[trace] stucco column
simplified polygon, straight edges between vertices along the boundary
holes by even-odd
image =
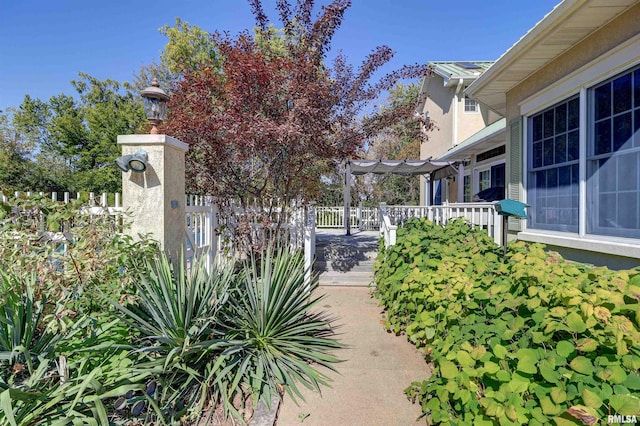
[[[185,244],[185,154],[188,149],[188,145],[172,137],[158,134],[156,135],[118,135],[117,141],[122,147],[122,155],[132,154],[141,149],[148,153],[147,169],[144,173],[128,172],[123,173],[122,189],[123,203],[130,226],[126,232],[136,238],[140,235],[149,234],[160,243],[162,249],[176,260]]]

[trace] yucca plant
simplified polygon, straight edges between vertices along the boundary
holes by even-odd
[[[304,257],[284,249],[268,248],[259,259],[254,255],[244,264],[242,281],[230,299],[230,309],[225,310],[225,336],[228,340],[224,353],[228,358],[227,367],[232,374],[221,378],[226,382],[220,384],[227,390],[226,398],[231,399],[241,383],[252,393],[255,404],[261,399],[269,404],[273,396],[284,390],[295,400],[303,397],[299,388],[299,384],[319,392],[321,385],[328,385],[329,377],[317,370],[318,365],[335,371],[333,364],[339,361],[331,352],[344,346],[335,339],[334,320],[315,306],[325,297],[314,294],[317,281],[309,287],[305,281]]]
[[[52,351],[60,337],[45,330],[41,321],[46,303],[46,299],[37,301],[34,295],[35,281],[35,275],[20,277],[13,273],[6,273],[0,270],[0,299],[2,307],[0,309],[0,359],[5,371],[8,367],[12,372],[3,371],[3,377],[10,381],[24,370],[26,375],[32,373],[37,367],[36,361],[41,357],[47,357]]]
[[[212,375],[212,368],[223,368],[222,363],[216,363],[216,358],[222,351],[223,342],[221,333],[217,328],[219,312],[227,301],[230,289],[235,279],[232,266],[208,272],[207,256],[196,258],[190,267],[185,267],[184,255],[174,264],[164,253],[160,253],[140,272],[139,279],[135,284],[137,301],[135,305],[125,306],[114,301],[112,303],[127,323],[142,336],[134,345],[138,351],[147,354],[146,361],[134,367],[142,371],[153,371],[157,374],[159,389],[156,399],[164,417],[178,418],[186,415],[197,418],[208,403],[218,401],[217,390],[206,385],[206,377]]]
[[[0,425],[53,424],[108,424],[108,404],[123,392],[144,388],[145,381],[151,373],[133,371],[130,366],[134,363],[124,345],[126,331],[119,322],[105,312],[100,315],[100,319],[84,316],[68,321],[65,328],[53,330],[48,327],[47,316],[43,314],[46,304],[46,299],[36,297],[34,292],[35,276],[18,277],[15,273],[0,272],[0,296],[2,300],[0,311]]]

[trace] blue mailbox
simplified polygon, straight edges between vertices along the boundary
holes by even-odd
[[[511,199],[504,199],[504,200],[497,202],[495,207],[498,214],[507,217],[512,216],[523,219],[527,219],[528,217],[524,209],[529,206],[518,201]]]
[[[524,209],[529,206],[513,199],[505,199],[495,203],[495,208],[498,214],[502,216],[502,239],[504,260],[506,263],[508,226],[507,224],[509,216],[522,219],[527,219],[528,217]]]

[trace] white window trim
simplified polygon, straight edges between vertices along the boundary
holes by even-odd
[[[480,106],[478,102],[474,99],[464,95],[462,99],[463,101],[462,109],[465,114],[479,114],[480,112]],[[467,111],[466,108],[466,101],[467,99],[471,100],[475,102],[475,110],[473,111]]]
[[[489,170],[490,171],[492,167],[501,164],[506,164],[506,159],[504,155],[503,155],[497,159],[492,159],[481,163],[477,163],[473,169],[472,186],[473,190],[471,196],[472,197],[479,192],[479,185],[480,181],[479,176],[480,172]]]
[[[529,136],[528,131],[528,121],[531,116],[572,96],[579,94],[579,121],[579,155],[581,159],[579,173],[579,233],[574,233],[527,228],[527,221],[522,221],[523,230],[517,234],[518,238],[526,241],[543,243],[558,246],[625,257],[640,258],[640,239],[624,238],[587,234],[586,199],[587,192],[586,171],[586,161],[588,137],[588,115],[587,92],[589,88],[598,84],[640,64],[640,34],[639,34],[576,70],[557,82],[540,91],[519,103],[523,126],[523,199],[528,200],[527,188]]]
[[[618,256],[636,258],[640,258],[640,245],[636,239],[628,239],[617,237],[609,237],[594,235],[590,235],[583,237],[576,233],[542,230],[527,229],[518,233],[517,238],[524,241],[534,242],[586,251],[603,253]]]

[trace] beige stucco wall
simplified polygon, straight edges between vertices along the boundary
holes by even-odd
[[[424,84],[425,91],[428,95],[423,106],[422,113],[428,113],[436,128],[428,133],[428,140],[421,145],[421,158],[438,157],[454,146],[501,118],[498,114],[481,105],[479,113],[468,113],[464,111],[464,88],[459,89],[458,97],[455,96],[456,86],[445,87],[443,78],[435,73],[433,76],[427,78]],[[457,183],[451,179],[449,186],[443,194],[443,201],[447,195],[450,202],[457,202]],[[426,183],[425,179],[421,179],[420,190],[421,197],[420,202],[422,206],[426,204],[425,194]],[[456,128],[454,133],[454,124]]]
[[[145,150],[148,154],[147,170],[143,173],[123,172],[123,206],[128,213],[130,226],[128,233],[133,236],[149,234],[160,243],[163,249],[171,255],[179,255],[185,241],[185,155],[187,145],[178,140],[165,135],[120,135],[117,143],[122,146],[122,155],[132,154],[141,149]]]
[[[425,86],[428,96],[425,101],[422,112],[423,114],[428,112],[431,120],[435,127],[427,134],[428,140],[421,145],[421,158],[435,157],[447,151],[452,146],[453,114],[452,106],[453,102],[454,89],[449,87],[444,87],[444,83],[442,77],[436,75],[427,78]]]
[[[519,103],[570,73],[606,53],[613,48],[640,33],[640,3],[599,30],[595,32],[568,51],[509,91],[506,96],[507,110],[507,121],[520,115]]]

